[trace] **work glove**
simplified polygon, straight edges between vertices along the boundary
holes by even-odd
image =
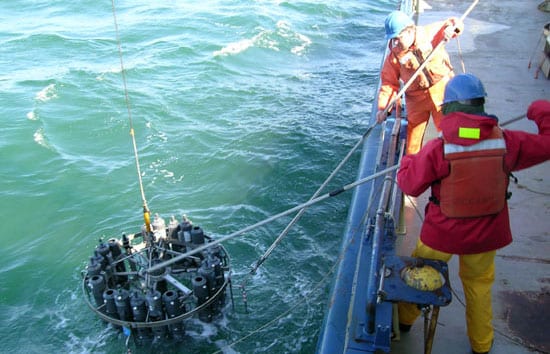
[[[388,114],[383,110],[379,110],[376,115],[377,122],[380,123],[384,122],[386,119]]]
[[[453,38],[456,38],[462,32],[464,28],[464,24],[462,20],[453,16],[445,21],[444,28],[444,37],[447,41]]]
[[[537,100],[532,102],[528,108],[527,113],[527,118],[534,121],[539,127],[542,125],[544,119],[550,119],[550,101],[546,100]]]

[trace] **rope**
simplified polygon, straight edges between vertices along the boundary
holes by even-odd
[[[533,52],[530,57],[528,64],[528,69],[532,68],[531,67],[532,61],[541,43],[544,39],[545,38],[544,31],[545,30],[543,30],[539,37],[538,41],[536,45],[533,50]]]
[[[466,73],[465,65],[459,38],[457,37],[456,36],[456,41],[457,45],[458,53],[460,60],[461,67],[462,71],[462,73]],[[465,21],[464,20],[477,4],[480,0],[475,0],[469,7],[466,12],[462,15],[461,20],[461,21]]]
[[[212,354],[217,354],[222,352],[224,348],[229,348],[247,339],[253,335],[270,326],[289,314],[300,305],[307,302],[309,295],[315,293],[325,282],[329,276],[333,274],[336,268],[341,262],[347,252],[347,250],[351,245],[355,243],[355,239],[360,229],[354,229],[349,241],[340,253],[336,261],[329,270],[313,288],[311,291],[305,294],[299,294],[302,299],[298,301],[286,311],[272,320],[262,325],[256,329],[250,332],[246,335],[216,351]],[[370,214],[372,203],[365,212],[361,221],[359,224],[363,226],[369,213]],[[381,190],[380,186],[377,192],[379,194]],[[303,299],[307,301],[302,301]]]
[[[117,18],[114,0],[111,0],[112,4],[112,10],[115,29],[116,41],[118,50],[124,93],[130,129],[130,133],[132,140],[133,149],[140,190],[143,206],[144,219],[147,231],[151,233],[150,217],[150,213],[148,208],[143,185],[141,172],[134,129],[133,124],[130,101],[129,99],[125,69],[124,67],[122,51]]]
[[[339,263],[341,259],[338,259],[336,263],[331,268],[321,279],[313,288],[312,290],[305,294],[297,294],[302,298],[295,302],[289,309],[273,319],[269,321],[235,341],[225,346],[221,349],[213,353],[221,353],[223,348],[228,348],[233,346],[247,339],[257,333],[277,322],[281,319],[289,314],[295,309],[301,305],[308,302],[309,296],[314,293],[324,285],[328,278],[334,271],[334,270]]]
[[[343,159],[322,184],[312,196],[308,201],[311,201],[320,195],[321,192],[340,170],[343,166],[357,149],[371,133],[376,124],[372,124],[374,125],[369,126],[365,132],[362,136]],[[268,249],[259,259],[251,270],[249,275],[252,275],[254,274],[264,261],[268,258],[275,248],[279,245],[283,238],[287,235],[291,228],[301,217],[304,214],[307,207],[303,207],[297,214],[289,223],[276,239],[273,243]],[[250,277],[251,276],[245,278],[245,283]],[[240,286],[243,287],[244,283],[243,281],[243,285]]]
[[[343,166],[349,159],[356,150],[371,133],[375,125],[371,125],[355,145],[349,152],[318,189],[312,196],[309,200],[310,201],[316,198],[326,186],[330,182]],[[272,246],[265,253],[258,262],[256,267],[250,272],[254,272],[263,262],[268,257],[275,247],[281,240],[289,231],[292,226],[299,220],[307,208],[302,208],[298,213],[281,233]]]
[[[460,45],[460,41],[458,37],[457,36],[456,41],[457,45],[458,53],[460,60],[461,67],[462,69],[462,73],[466,73],[465,65],[464,63],[464,59],[462,55],[462,50]]]

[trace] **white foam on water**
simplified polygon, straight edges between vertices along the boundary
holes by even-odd
[[[26,116],[28,120],[32,120],[34,121],[38,120],[38,115],[34,112],[36,111],[31,111],[27,113]]]
[[[312,44],[311,39],[304,35],[293,31],[290,23],[283,20],[277,21],[275,30],[271,30],[259,28],[260,32],[251,38],[244,39],[234,42],[228,44],[220,50],[213,52],[213,57],[235,55],[241,53],[252,47],[266,48],[275,51],[281,51],[281,46],[288,43],[291,47],[290,52],[296,55],[303,55],[308,47]]]
[[[252,39],[244,39],[236,42],[230,43],[220,50],[214,52],[212,56],[223,56],[234,55],[240,53],[253,46],[254,44],[254,40],[257,36]]]
[[[33,135],[33,140],[38,144],[49,149],[51,148],[45,136],[43,128],[39,128]]]
[[[56,88],[55,84],[50,84],[44,88],[36,94],[35,98],[37,101],[46,102],[50,100],[58,97]]]

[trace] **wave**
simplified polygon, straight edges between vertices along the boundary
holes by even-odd
[[[268,49],[275,51],[287,50],[291,53],[297,55],[303,55],[312,43],[311,39],[304,35],[292,30],[290,23],[281,19],[276,24],[275,30],[271,30],[262,28],[258,28],[259,33],[249,39],[244,39],[230,43],[221,49],[213,52],[213,57],[236,55],[243,52],[252,47]]]
[[[58,98],[56,86],[55,84],[50,84],[44,88],[37,93],[35,97],[35,100],[42,102],[46,102],[53,99]]]
[[[360,136],[373,94],[374,79],[383,42],[383,18],[387,11],[372,13],[369,9],[381,2],[388,10],[394,1],[288,1],[279,0],[154,2],[139,0],[118,6],[119,28],[127,86],[148,206],[166,219],[184,214],[214,238],[228,235],[306,201]],[[124,337],[85,308],[80,288],[80,274],[99,239],[120,236],[122,232],[136,232],[144,221],[131,141],[128,132],[130,127],[110,4],[56,0],[23,5],[7,2],[1,6],[7,14],[0,40],[0,55],[6,64],[0,76],[0,89],[5,89],[2,124],[6,139],[2,142],[4,191],[3,198],[7,234],[0,266],[2,291],[9,290],[0,308],[7,310],[1,324],[5,350],[14,352],[125,353]],[[310,208],[248,283],[250,313],[245,315],[239,290],[235,291],[236,311],[229,309],[220,323],[189,328],[189,335],[199,343],[163,352],[211,352],[219,347],[224,353],[295,352],[313,352],[325,297],[309,293],[336,260],[346,214],[347,200],[340,197]],[[241,282],[291,219],[290,215],[223,243],[231,256],[234,285]],[[350,183],[356,174],[351,166],[332,185]],[[268,327],[261,327],[298,302],[300,306]],[[251,333],[255,336],[229,348],[224,346]]]
[[[53,150],[52,147],[46,138],[44,132],[44,128],[38,128],[33,135],[33,140],[39,145],[48,149]]]

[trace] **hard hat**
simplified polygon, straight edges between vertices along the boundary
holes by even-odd
[[[477,98],[483,98],[487,96],[487,94],[481,81],[475,76],[471,74],[460,74],[453,77],[447,84],[445,88],[443,104],[449,103],[450,102],[471,100]]]
[[[402,278],[406,284],[416,289],[424,291],[433,291],[442,287],[443,286],[443,282],[441,273],[433,267],[428,265],[419,266],[407,267],[402,270],[401,275]]]
[[[407,15],[401,11],[393,11],[386,17],[385,22],[385,26],[386,40],[389,40],[398,36],[401,31],[407,27],[414,25],[414,21]]]

